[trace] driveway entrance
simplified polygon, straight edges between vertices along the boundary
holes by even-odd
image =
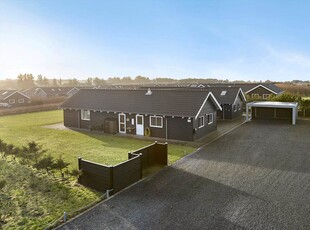
[[[310,134],[309,130],[310,121],[300,121],[294,126],[277,120],[267,121],[256,120],[243,125],[230,132],[198,151],[180,160],[175,164],[146,179],[102,203],[65,225],[61,229],[199,229],[309,229],[310,223],[309,217],[310,209]]]

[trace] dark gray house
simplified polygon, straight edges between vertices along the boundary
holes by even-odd
[[[221,119],[233,119],[242,115],[243,111],[243,108],[246,102],[246,99],[244,94],[241,88],[237,87],[212,87],[208,88],[208,90],[213,93],[213,94],[222,107],[222,111],[218,110],[217,113],[217,117]]]
[[[271,95],[275,95],[275,96],[283,93],[284,91],[273,83],[211,83],[209,84],[194,84],[190,85],[190,87],[197,88],[205,88],[207,89],[217,87],[237,87],[241,88],[243,92],[251,98],[261,99],[266,100],[268,100]]]
[[[23,92],[29,96],[30,97],[39,98],[43,98],[62,97],[70,97],[79,91],[79,88],[77,87],[36,87],[28,90],[26,90]]]
[[[0,105],[7,105],[7,107],[11,107],[24,106],[30,103],[30,98],[26,95],[16,90],[0,90],[0,103],[3,103]]]
[[[178,140],[193,141],[217,129],[217,124],[216,120],[217,114],[217,110],[221,110],[221,106],[211,92],[205,90],[201,91],[193,90],[162,90],[158,89],[138,90],[88,89],[81,89],[80,91],[67,100],[60,106],[64,111],[64,125],[68,127],[84,128],[89,129],[101,129],[108,133],[119,133],[150,136],[155,137]]]

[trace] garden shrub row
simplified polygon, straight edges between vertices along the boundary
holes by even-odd
[[[0,153],[3,159],[7,160],[10,156],[16,163],[17,159],[20,164],[30,166],[39,170],[44,170],[48,173],[51,171],[58,170],[61,174],[61,175],[64,180],[64,170],[70,165],[62,159],[61,154],[56,160],[52,155],[46,154],[47,150],[43,149],[42,145],[40,145],[34,141],[28,142],[26,146],[20,147],[14,146],[13,144],[9,144],[5,143],[1,138],[0,140]],[[67,169],[65,172],[70,175],[74,176],[78,176],[78,170],[75,169],[70,172]]]

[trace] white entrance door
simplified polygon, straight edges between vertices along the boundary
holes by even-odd
[[[119,133],[126,133],[126,115],[124,114],[119,114],[118,117],[119,115],[118,119],[119,117]]]
[[[136,115],[136,135],[144,135],[144,128],[143,115]]]

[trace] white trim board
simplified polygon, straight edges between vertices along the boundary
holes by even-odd
[[[28,99],[29,99],[31,98],[26,95],[18,91],[16,91],[6,97],[1,100],[5,100],[9,97],[17,93],[18,93],[23,96],[27,98]]]
[[[245,92],[247,94],[255,89],[260,88],[258,87],[262,87],[267,90],[271,92],[273,92],[271,93],[278,95],[276,94],[279,94],[274,91],[261,84],[260,84],[255,87]]]
[[[219,110],[222,111],[222,107],[221,106],[212,93],[213,92],[209,92],[201,106],[197,113],[195,117],[195,121],[197,119],[202,109],[207,101],[209,97],[210,95],[212,100],[213,101]]]

